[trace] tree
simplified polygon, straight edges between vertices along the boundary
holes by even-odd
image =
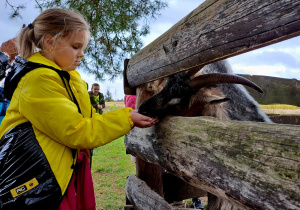
[[[141,39],[141,37],[149,34],[149,19],[158,17],[160,15],[159,11],[167,6],[166,0],[35,0],[37,7],[42,10],[55,7],[73,9],[78,11],[85,16],[91,27],[91,39],[85,53],[85,58],[83,61],[83,69],[87,72],[95,75],[95,79],[103,80],[105,75],[109,77],[109,79],[113,79],[122,73],[123,63],[125,59],[130,57],[141,49],[143,45]],[[20,10],[25,6],[14,6],[8,2],[12,0],[6,0],[7,4],[12,8],[13,12],[11,16],[12,18],[20,16]]]
[[[109,90],[108,88],[107,91],[105,95],[105,101],[110,102],[115,101],[112,99],[112,95],[110,91]]]

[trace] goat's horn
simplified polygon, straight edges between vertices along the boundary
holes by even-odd
[[[256,90],[261,93],[263,93],[263,90],[258,86],[254,83],[247,79],[241,76],[233,74],[221,73],[215,73],[211,74],[207,74],[201,75],[193,79],[189,82],[189,85],[194,89],[198,89],[200,88],[218,84],[230,83],[241,84],[248,86],[255,89]]]

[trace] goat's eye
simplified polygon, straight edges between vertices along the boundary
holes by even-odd
[[[217,88],[217,85],[211,85],[204,88],[205,89]]]
[[[147,85],[147,90],[150,91],[152,91],[153,88],[150,84],[148,87]]]

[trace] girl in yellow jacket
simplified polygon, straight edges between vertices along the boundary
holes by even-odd
[[[57,208],[67,191],[75,167],[72,167],[78,156],[78,151],[86,151],[106,144],[128,133],[133,126],[142,127],[150,127],[158,121],[140,114],[130,108],[126,108],[106,113],[102,115],[95,113],[91,106],[86,83],[81,78],[79,73],[75,70],[84,56],[84,50],[88,43],[90,34],[89,26],[82,16],[72,11],[61,9],[50,9],[43,12],[30,24],[22,29],[18,37],[19,50],[20,56],[15,61],[14,65],[5,82],[5,91],[7,98],[11,97],[11,103],[0,128],[1,141],[9,131],[25,123],[31,124],[35,137],[50,166],[59,187],[59,196],[50,202]],[[12,198],[7,199],[17,199],[21,190],[17,188],[15,198],[12,191]],[[45,209],[49,205],[45,203],[41,206],[36,205],[36,208]],[[5,203],[1,197],[0,202]]]

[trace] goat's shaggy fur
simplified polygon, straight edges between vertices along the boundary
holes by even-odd
[[[212,116],[224,120],[254,121],[271,123],[271,121],[261,109],[258,104],[242,85],[236,84],[226,84],[214,85],[194,90],[189,85],[189,81],[202,74],[221,73],[226,73],[233,74],[229,64],[225,61],[219,61],[205,66],[192,77],[185,73],[180,73],[170,76],[163,89],[162,87],[163,81],[162,79],[146,84],[147,85],[154,86],[158,84],[161,86],[152,87],[150,92],[149,88],[142,87],[141,89],[144,95],[146,88],[148,92],[148,97],[155,95],[143,102],[139,109],[140,113],[151,116],[155,116],[161,118],[167,115],[190,116]],[[139,100],[140,103],[143,100]]]

